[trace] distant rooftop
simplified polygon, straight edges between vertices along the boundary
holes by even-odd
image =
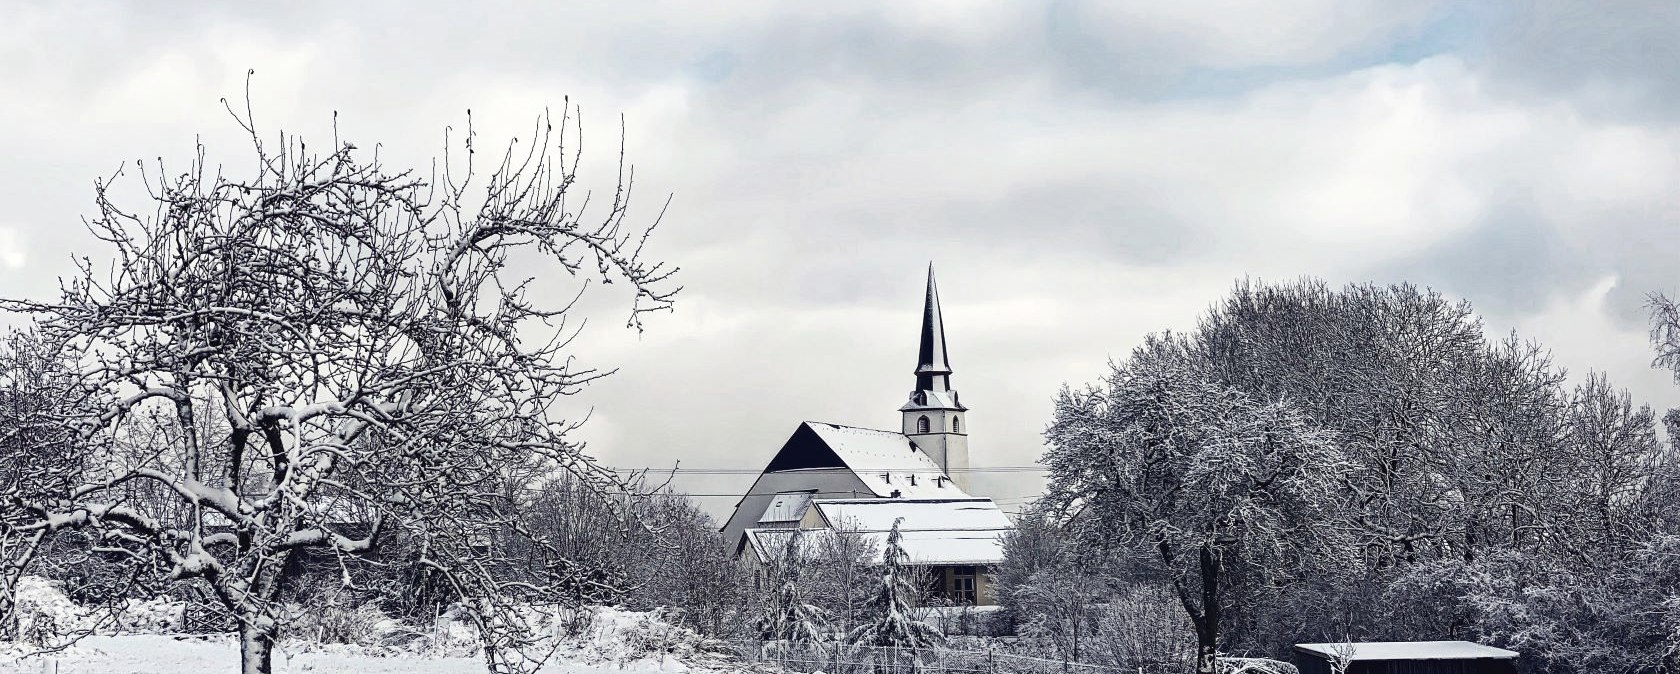
[[[1323,643],[1296,644],[1296,649],[1327,658],[1335,654],[1338,648],[1352,647],[1352,661],[1412,660],[1512,659],[1519,656],[1517,652],[1465,641],[1418,641],[1414,642],[1385,642]]]

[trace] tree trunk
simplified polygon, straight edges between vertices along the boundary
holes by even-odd
[[[275,638],[274,631],[242,620],[240,626],[241,660],[241,674],[272,674],[272,654]]]
[[[231,593],[218,593],[227,606],[237,616],[240,634],[242,674],[270,674],[272,670],[272,653],[279,627],[276,616],[269,614],[269,608],[275,606],[284,580],[283,569],[291,554],[283,551],[266,556],[251,556],[242,577],[252,579],[244,590],[243,605],[228,601]]]
[[[19,634],[19,616],[15,602],[18,576],[9,569],[0,569],[0,642],[17,641]]]
[[[1200,551],[1200,566],[1202,586],[1202,604],[1201,619],[1195,621],[1198,642],[1197,655],[1197,674],[1218,674],[1217,647],[1220,618],[1220,601],[1218,591],[1218,586],[1220,579],[1220,561],[1217,553],[1212,545],[1203,545]]]
[[[1205,640],[1198,629],[1197,674],[1216,674],[1218,670],[1217,653],[1215,646]]]

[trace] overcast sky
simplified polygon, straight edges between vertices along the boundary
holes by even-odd
[[[92,180],[140,157],[184,165],[201,138],[212,156],[240,157],[237,130],[217,100],[242,97],[248,68],[259,126],[329,139],[333,110],[342,136],[423,167],[468,108],[484,142],[526,133],[544,108],[582,105],[588,168],[609,170],[622,113],[644,218],[675,195],[652,252],[682,267],[683,293],[673,314],[654,317],[640,338],[614,312],[590,324],[579,355],[621,372],[583,392],[591,451],[614,465],[760,469],[801,419],[896,429],[898,407],[911,386],[925,265],[937,265],[956,387],[972,410],[972,461],[979,467],[1034,463],[1057,387],[1093,381],[1151,331],[1186,328],[1239,277],[1419,283],[1473,302],[1494,334],[1513,330],[1547,345],[1573,374],[1600,369],[1658,409],[1680,405],[1680,388],[1649,366],[1642,297],[1680,287],[1680,5],[1671,1],[1430,3],[1395,0],[1272,0],[1265,2],[522,3],[321,2],[257,8],[181,3],[3,3],[0,28],[0,294],[50,298],[74,254],[101,255],[79,223],[92,206]],[[1041,484],[1029,475],[977,476],[979,488],[1011,507]],[[678,487],[709,494],[741,492],[750,476],[679,478]],[[702,498],[717,513],[734,500]]]

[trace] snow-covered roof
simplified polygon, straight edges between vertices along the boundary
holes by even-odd
[[[743,531],[747,546],[760,562],[768,562],[774,559],[779,559],[785,551],[785,546],[796,530],[805,535],[801,539],[801,547],[805,548],[804,552],[811,552],[812,536],[827,530],[776,528],[751,528]]]
[[[900,545],[912,565],[968,565],[985,566],[999,564],[1003,558],[1001,536],[1004,532],[996,530],[975,531],[901,531]],[[826,537],[836,535],[833,529],[753,528],[744,531],[748,546],[762,563],[781,557],[788,541],[795,531],[801,531],[800,546],[802,554],[809,554]],[[888,532],[872,531],[857,534],[869,542],[876,552],[875,562],[880,562],[880,555],[884,550]]]
[[[1340,648],[1352,648],[1351,660],[1360,661],[1405,660],[1509,659],[1519,657],[1517,652],[1465,641],[1420,641],[1416,642],[1387,642],[1323,643],[1296,644],[1296,648],[1328,659]]]
[[[895,521],[901,518],[900,531],[1006,531],[1013,528],[1012,523],[991,499],[967,497],[956,499],[821,499],[812,502],[830,526],[868,531],[886,531],[891,529]]]
[[[758,520],[759,524],[796,522],[803,518],[811,503],[812,492],[805,491],[790,493],[780,493],[773,498]]]
[[[906,436],[900,433],[810,421],[805,423],[859,478],[876,496],[891,497],[896,490],[901,498],[967,498],[968,494],[957,487],[928,455],[916,448]]]
[[[967,497],[952,499],[815,499],[811,503],[830,527],[857,531],[882,549],[895,521],[899,522],[901,545],[912,564],[956,564],[989,565],[1002,562],[1003,554],[1001,536],[1013,529],[1013,525],[991,499]]]
[[[967,531],[901,531],[900,545],[911,564],[972,565],[984,566],[998,564],[1003,561],[1003,546],[1001,536],[1007,531],[1001,530]],[[884,549],[888,532],[871,532],[863,535],[873,541],[878,549]]]

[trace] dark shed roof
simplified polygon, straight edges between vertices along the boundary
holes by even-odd
[[[1331,674],[1330,661],[1345,648],[1350,656],[1346,674],[1515,674],[1516,652],[1465,641],[1429,641],[1425,642],[1374,642],[1297,644],[1295,662],[1302,674]]]

